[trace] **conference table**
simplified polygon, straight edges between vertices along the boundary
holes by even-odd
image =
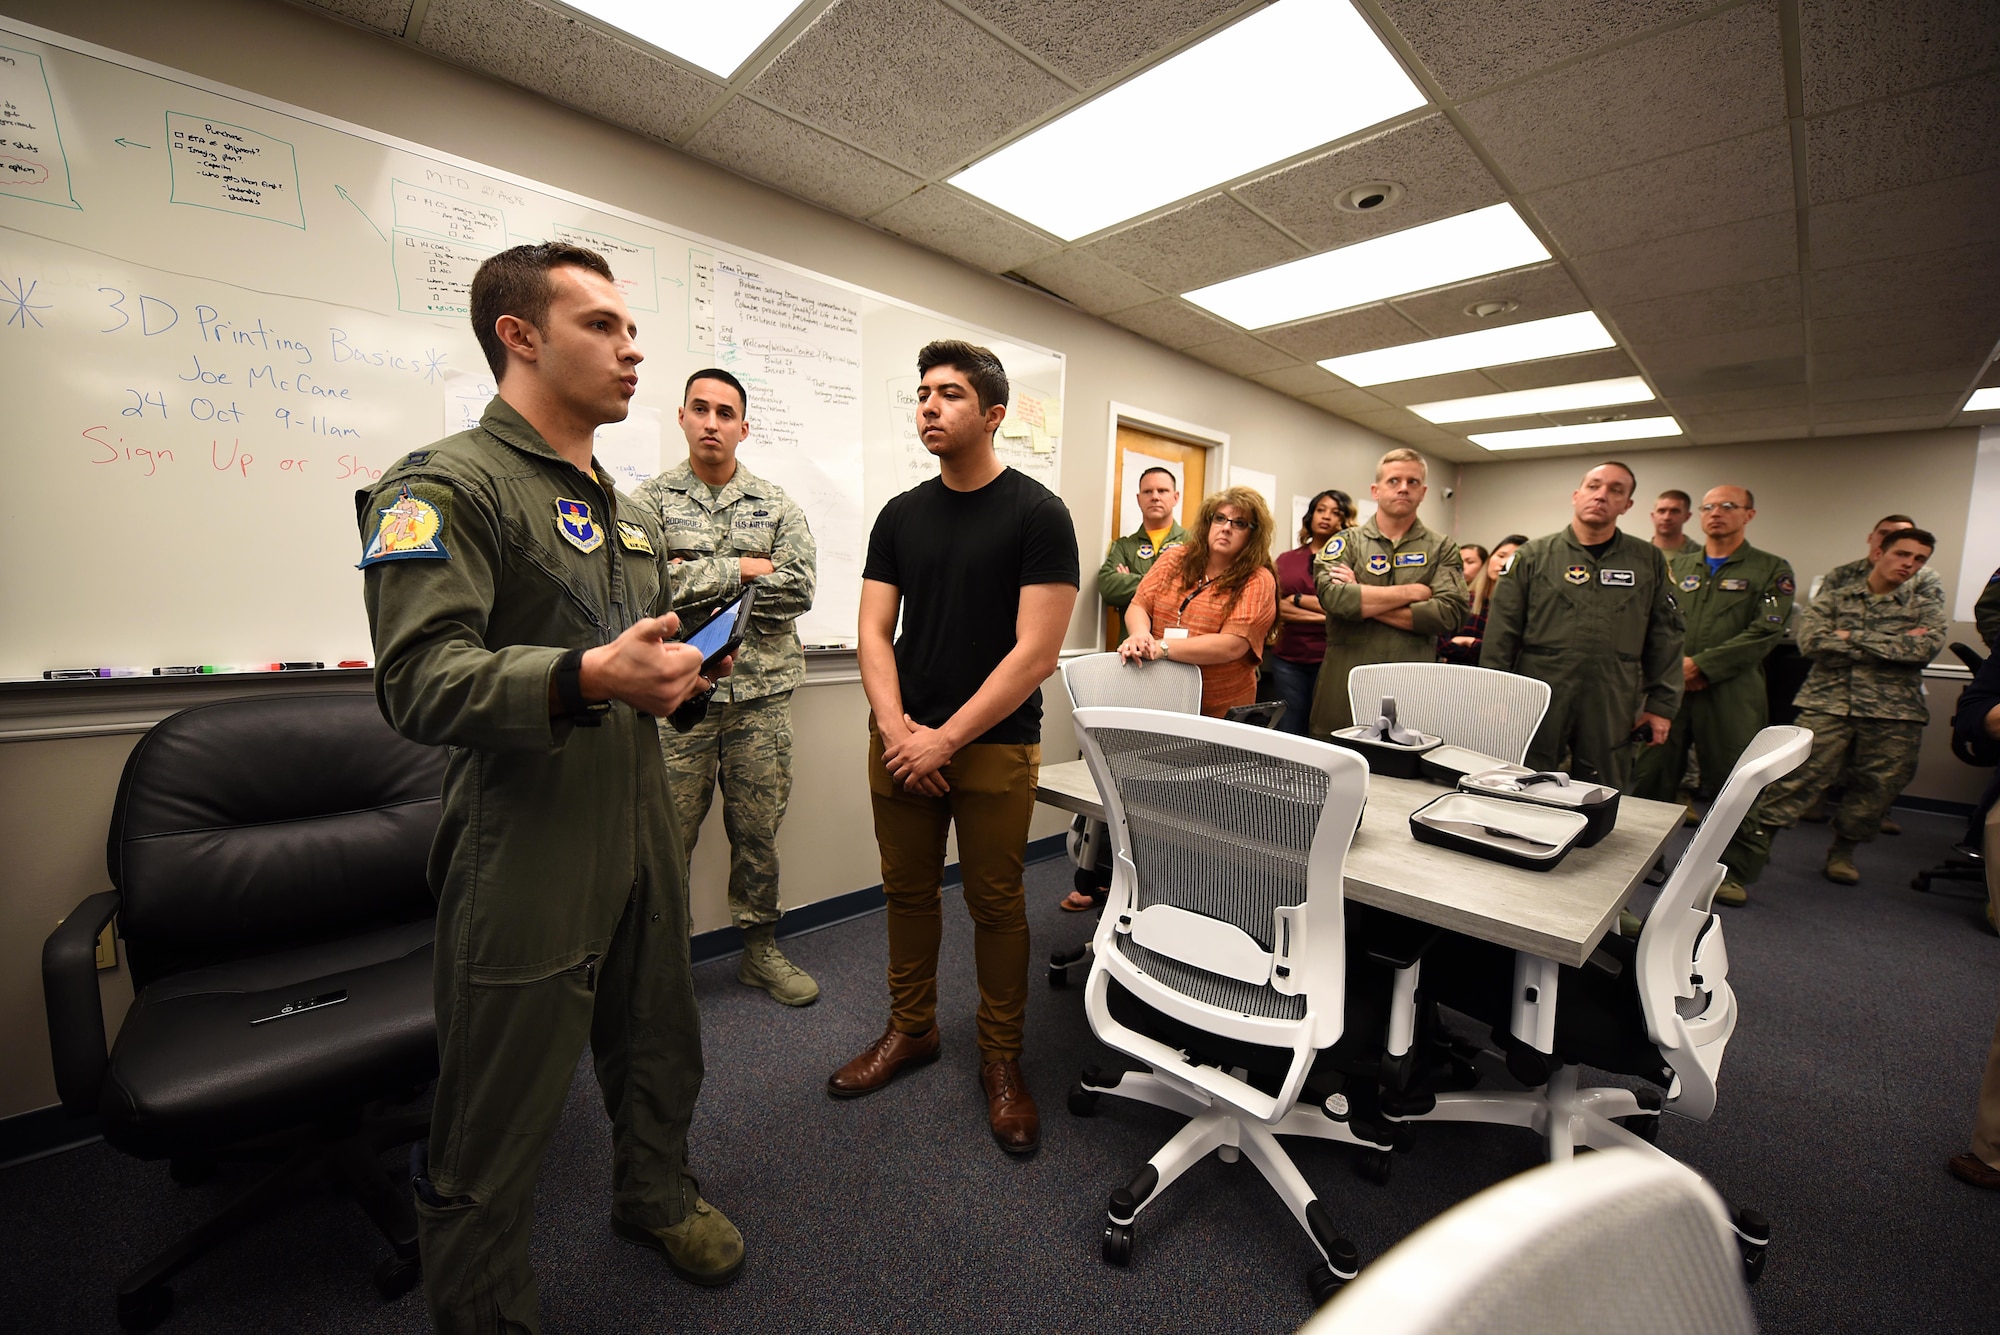
[[[1541,1052],[1552,1052],[1559,968],[1580,966],[1590,957],[1683,818],[1684,807],[1622,795],[1615,829],[1593,847],[1575,847],[1557,867],[1544,871],[1522,869],[1417,841],[1409,832],[1408,815],[1448,790],[1427,781],[1370,775],[1366,807],[1343,869],[1345,893],[1355,901],[1515,950],[1516,960],[1512,1032]],[[1105,808],[1085,760],[1080,759],[1041,767],[1037,801],[1101,821]]]

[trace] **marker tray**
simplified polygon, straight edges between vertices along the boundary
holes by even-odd
[[[1409,815],[1411,836],[1421,842],[1530,870],[1545,871],[1559,865],[1582,836],[1588,821],[1579,813],[1457,791],[1444,794]],[[1485,832],[1489,829],[1512,832],[1526,838],[1517,839]]]
[[[1513,802],[1576,812],[1586,817],[1588,825],[1580,844],[1587,847],[1596,845],[1615,828],[1620,798],[1619,790],[1603,785],[1570,780],[1567,775],[1533,770],[1523,766],[1507,765],[1463,777],[1457,785],[1462,791]]]
[[[1450,744],[1442,744],[1422,754],[1420,761],[1421,777],[1448,788],[1455,788],[1465,776],[1505,767],[1507,763],[1504,759]]]

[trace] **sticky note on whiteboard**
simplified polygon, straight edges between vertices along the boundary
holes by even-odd
[[[1053,453],[1054,445],[1049,435],[1040,427],[1033,427],[1031,438],[1031,448],[1034,453],[1044,455]]]
[[[1059,439],[1063,435],[1061,399],[1051,398],[1044,401],[1044,429],[1049,436]]]
[[[1026,439],[1031,437],[1034,429],[1026,421],[1018,420],[1010,417],[1002,421],[997,433],[1000,437],[1015,439]]]

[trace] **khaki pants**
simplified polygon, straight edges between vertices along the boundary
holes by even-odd
[[[1029,937],[1022,877],[1027,833],[1035,803],[1040,745],[977,744],[963,748],[941,772],[951,791],[940,798],[908,792],[883,766],[883,741],[871,724],[868,776],[887,907],[888,979],[894,1028],[910,1035],[928,1032],[936,1022],[938,958],[942,931],[941,892],[947,833],[955,825],[966,908],[974,923],[978,991],[977,1036],[983,1059],[1019,1058],[1028,986]]]
[[[1995,1033],[1985,1064],[1971,1148],[1973,1153],[1990,1167],[2000,1169],[2000,1023],[1996,1023]],[[1988,896],[1996,917],[2000,920],[2000,803],[1988,812],[1984,828],[1984,847]]]

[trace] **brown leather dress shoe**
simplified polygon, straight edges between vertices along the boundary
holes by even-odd
[[[1970,1152],[1962,1152],[1947,1161],[1947,1168],[1952,1174],[1968,1184],[1987,1189],[2000,1189],[2000,1171],[1993,1168]]]
[[[1039,1146],[1039,1113],[1025,1083],[1018,1059],[999,1059],[983,1062],[981,1069],[981,1081],[989,1104],[989,1122],[994,1138],[1007,1153],[1017,1155],[1032,1154]]]
[[[878,1091],[905,1069],[914,1069],[935,1061],[940,1050],[940,1029],[935,1025],[924,1035],[910,1035],[897,1030],[892,1023],[881,1036],[859,1055],[831,1075],[826,1083],[829,1094],[836,1097],[851,1098]]]

